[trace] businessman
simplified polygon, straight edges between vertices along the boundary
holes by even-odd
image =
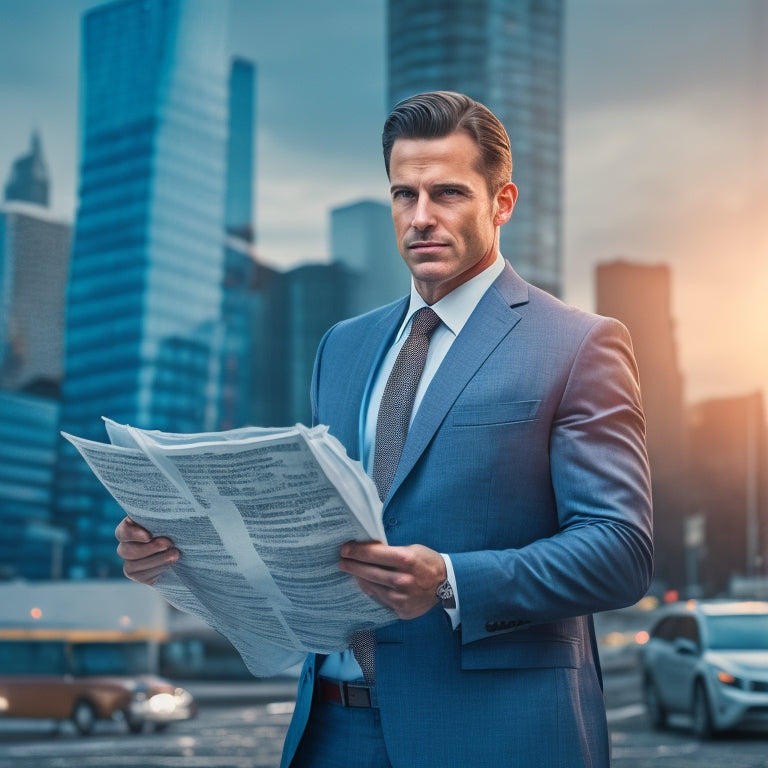
[[[356,632],[348,652],[306,659],[283,755],[282,766],[393,768],[511,766],[602,768],[611,762],[592,612],[631,605],[646,593],[652,574],[652,516],[641,398],[630,338],[621,323],[571,308],[521,279],[499,253],[499,230],[511,217],[517,198],[509,140],[502,125],[486,107],[460,94],[434,91],[398,103],[384,125],[383,144],[398,248],[412,275],[411,296],[329,329],[318,348],[311,391],[314,422],[324,424],[366,466],[380,491],[387,542],[350,542],[342,548],[339,568],[355,576],[362,590],[394,610],[400,619],[381,630]],[[116,530],[127,577],[150,583],[180,555],[167,539],[155,539],[126,518]]]

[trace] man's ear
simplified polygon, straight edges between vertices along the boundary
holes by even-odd
[[[503,186],[496,196],[496,201],[497,209],[493,222],[495,226],[501,226],[509,220],[512,214],[518,195],[518,189],[514,183],[510,182]]]

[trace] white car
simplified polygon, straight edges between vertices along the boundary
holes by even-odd
[[[690,715],[694,732],[701,738],[711,738],[716,732],[740,727],[758,727],[768,724],[768,602],[689,601],[677,604],[664,611],[654,626],[641,652],[644,698],[651,722],[657,728],[666,727],[670,715],[680,713]]]

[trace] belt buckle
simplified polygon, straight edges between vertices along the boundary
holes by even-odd
[[[373,702],[372,690],[367,686],[351,684],[345,682],[342,686],[342,700],[345,707],[370,708],[376,705]]]
[[[345,681],[319,676],[317,683],[317,692],[323,699],[334,702],[344,707],[359,708],[376,708],[378,705],[375,688],[366,684]]]

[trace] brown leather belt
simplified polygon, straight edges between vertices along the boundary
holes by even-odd
[[[320,700],[333,702],[345,707],[370,708],[378,707],[374,688],[361,682],[357,683],[344,681],[318,676],[315,686],[315,692]]]

